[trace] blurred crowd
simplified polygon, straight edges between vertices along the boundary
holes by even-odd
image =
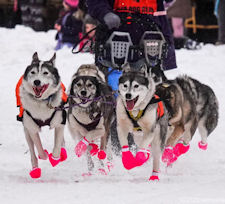
[[[57,41],[55,49],[58,50],[65,46],[70,47],[76,47],[83,52],[92,52],[91,48],[95,37],[95,30],[93,30],[99,22],[88,14],[88,9],[85,0],[56,0],[60,5],[57,9],[54,7],[48,8],[48,0],[14,0],[13,17],[14,22],[11,22],[7,27],[13,27],[13,24],[19,23],[31,27],[37,31],[45,31],[52,28],[56,29],[57,31],[56,39]],[[206,43],[213,43],[218,45],[225,44],[225,0],[174,0],[173,2],[165,6],[173,34],[175,46],[176,49],[184,48],[189,49],[197,49],[201,48],[201,42]],[[0,25],[4,26],[8,14],[1,6],[1,1],[5,0],[0,0]],[[48,21],[49,18],[53,18],[53,15],[55,18]]]

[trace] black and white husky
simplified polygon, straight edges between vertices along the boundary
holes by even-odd
[[[94,163],[91,158],[91,155],[97,155],[99,160],[106,159],[106,148],[107,142],[109,138],[110,127],[115,116],[114,111],[113,103],[114,99],[112,91],[106,83],[104,75],[95,65],[89,64],[91,65],[82,65],[73,76],[69,91],[70,96],[69,99],[68,124],[69,129],[73,138],[79,141],[75,148],[75,154],[79,157],[86,153],[88,160],[88,171],[93,171]],[[96,143],[100,139],[100,148]],[[102,161],[98,163],[104,164]]]
[[[38,166],[38,159],[36,156],[34,147],[36,147],[38,154],[39,159],[43,159],[45,160],[48,158],[53,167],[60,162],[66,159],[66,150],[63,148],[64,144],[64,127],[66,120],[66,112],[62,110],[57,110],[51,107],[60,107],[63,102],[63,91],[61,82],[60,77],[56,68],[55,67],[55,55],[48,61],[43,61],[39,60],[37,53],[34,53],[32,61],[30,65],[26,69],[22,79],[22,83],[19,89],[19,95],[21,102],[21,107],[24,109],[22,119],[25,134],[28,145],[30,150],[32,167],[30,174],[31,178],[39,178],[41,175],[41,170]],[[39,132],[41,131],[41,127],[46,125],[50,126],[50,129],[55,129],[55,138],[53,152],[50,154],[48,154],[47,150],[44,150],[39,136]]]
[[[146,66],[144,65],[137,71],[133,71],[128,64],[124,69],[122,75],[119,80],[119,95],[117,101],[117,106],[116,110],[117,118],[117,127],[118,135],[122,149],[122,161],[125,168],[129,170],[137,166],[140,166],[147,161],[150,155],[149,149],[150,145],[153,155],[153,173],[149,180],[159,180],[158,176],[161,154],[163,150],[167,136],[168,124],[168,116],[164,104],[155,94],[155,83],[152,77],[148,72]],[[134,140],[139,149],[134,157],[128,146],[128,134],[133,133]]]

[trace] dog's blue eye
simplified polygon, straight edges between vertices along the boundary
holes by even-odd
[[[46,75],[49,73],[47,72],[42,73],[45,75]]]

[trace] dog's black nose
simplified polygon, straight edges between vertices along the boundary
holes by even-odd
[[[128,93],[125,95],[126,99],[129,99],[127,100],[131,99],[132,95],[129,93]]]
[[[81,90],[81,95],[84,96],[86,96],[87,92],[83,90],[82,92]]]
[[[34,83],[35,86],[39,86],[41,83],[41,81],[39,80],[35,80]]]

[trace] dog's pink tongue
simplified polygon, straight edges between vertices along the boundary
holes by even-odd
[[[135,105],[134,100],[128,100],[126,101],[127,107],[128,112],[129,111],[133,110],[134,106]]]
[[[35,87],[34,90],[35,94],[38,96],[41,94],[42,88],[43,87]]]

